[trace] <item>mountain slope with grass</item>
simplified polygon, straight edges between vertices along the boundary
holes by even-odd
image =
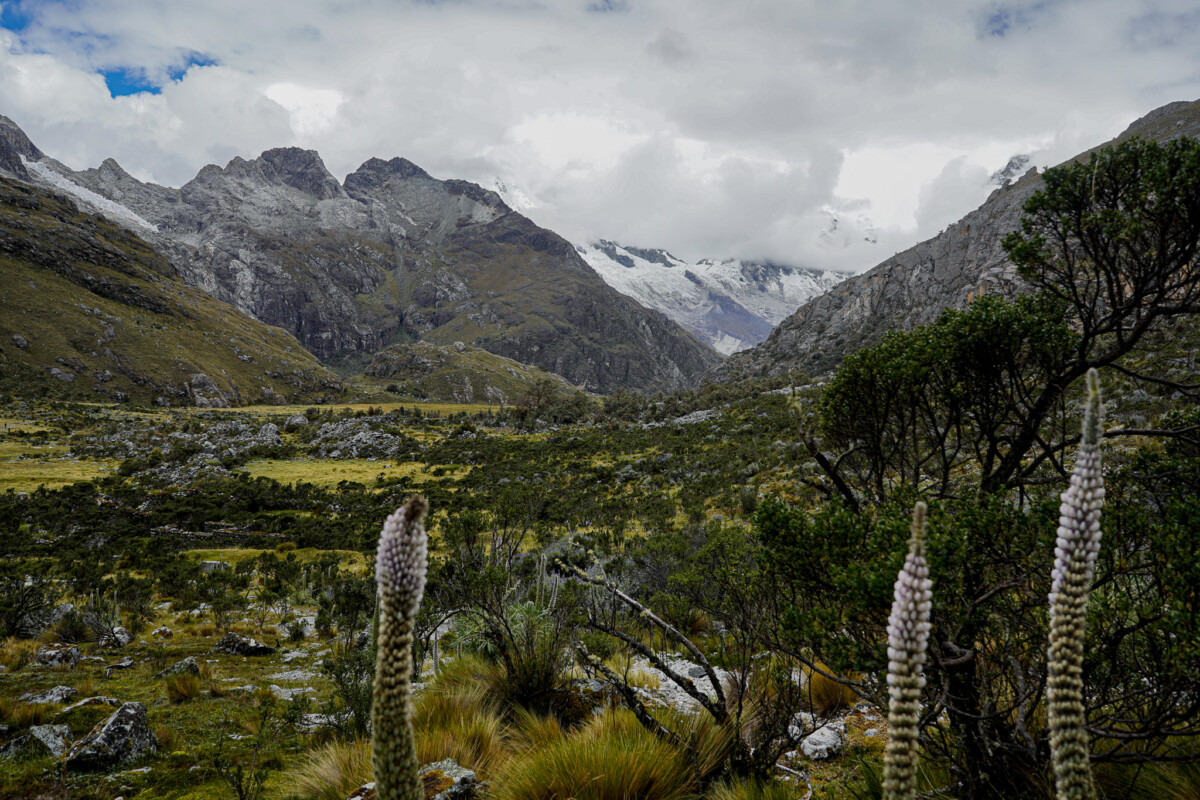
[[[143,403],[213,406],[258,402],[306,402],[336,393],[340,382],[284,330],[263,324],[181,281],[170,263],[139,237],[101,217],[82,212],[67,198],[0,176],[0,392],[88,400],[127,400]]]
[[[721,382],[750,377],[783,375],[793,371],[819,372],[836,366],[848,354],[877,342],[889,331],[906,330],[935,320],[945,308],[964,308],[979,294],[1011,295],[1021,291],[1021,282],[1001,246],[1001,237],[1018,226],[1023,203],[1043,185],[1037,169],[1033,167],[1015,182],[996,189],[985,203],[937,236],[890,258],[869,271],[846,280],[808,302],[780,324],[760,346],[736,354],[712,370],[707,377]],[[1171,103],[1134,122],[1110,144],[1136,136],[1163,142],[1183,136],[1200,137],[1200,101]],[[1074,158],[1087,158],[1088,151]]]

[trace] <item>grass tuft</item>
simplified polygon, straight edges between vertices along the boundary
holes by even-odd
[[[637,797],[641,800],[672,800],[692,795],[691,771],[678,752],[643,729],[630,712],[609,712],[592,720],[577,732],[546,747],[530,751],[510,763],[502,779],[497,780],[497,800],[557,800],[571,797],[577,800],[624,800]]]
[[[365,738],[348,742],[332,742],[306,753],[298,765],[287,774],[285,783],[290,789],[289,797],[299,800],[343,800],[360,786],[372,780],[373,774],[371,759],[372,750],[370,741]]]
[[[164,682],[167,695],[171,704],[178,704],[202,695],[203,689],[203,683],[199,676],[185,673],[167,677]]]

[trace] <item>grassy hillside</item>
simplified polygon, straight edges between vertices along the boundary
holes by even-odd
[[[290,400],[303,403],[338,393],[339,381],[285,331],[256,321],[174,278],[170,266],[146,242],[101,218],[81,212],[67,199],[12,181],[0,180],[0,391],[17,395],[80,399],[110,399],[178,405],[219,405]]]
[[[460,342],[443,346],[426,341],[409,344],[398,344],[375,354],[363,374],[355,377],[351,383],[351,390],[368,393],[382,392],[442,402],[503,404],[510,403],[529,391],[536,383],[547,380],[564,389],[572,387],[565,379],[532,366],[521,363]]]

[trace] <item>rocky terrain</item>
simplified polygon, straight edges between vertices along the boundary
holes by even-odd
[[[1010,294],[1021,290],[1021,283],[1000,244],[1001,237],[1018,226],[1023,202],[1043,185],[1036,168],[1031,168],[1016,181],[997,189],[982,206],[931,239],[896,255],[863,274],[850,278],[806,303],[781,323],[759,346],[735,355],[709,372],[709,378],[724,382],[752,376],[781,375],[793,371],[822,371],[837,365],[846,354],[879,341],[887,331],[908,329],[935,320],[944,308],[964,308],[972,298],[984,293]],[[1135,122],[1114,141],[1137,136],[1163,141],[1178,137],[1200,135],[1200,101],[1171,103]]]
[[[317,153],[293,148],[271,149],[252,161],[236,158],[223,168],[209,165],[178,190],[140,182],[111,160],[79,173],[41,154],[10,120],[3,120],[0,161],[10,176],[39,183],[115,220],[147,240],[166,257],[184,281],[264,323],[284,328],[320,359],[352,373],[377,351],[399,341],[419,339],[446,346],[458,341],[561,375],[573,384],[602,392],[619,388],[668,389],[689,383],[720,360],[719,355],[661,314],[642,307],[605,284],[568,242],[510,209],[496,193],[459,180],[438,180],[404,158],[369,160],[340,183],[328,172]]]
[[[691,264],[664,250],[638,248],[601,240],[576,247],[582,256],[611,286],[648,307],[662,312],[720,352],[727,355],[750,347],[762,341],[776,325],[809,299],[827,291],[848,276],[838,273],[762,262],[704,259]]]

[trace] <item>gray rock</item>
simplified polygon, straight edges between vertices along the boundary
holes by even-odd
[[[34,704],[60,704],[65,702],[77,694],[77,690],[71,687],[63,685],[60,685],[39,694],[29,693],[22,695],[19,699],[27,703]]]
[[[80,708],[102,705],[113,707],[119,707],[124,703],[116,698],[101,696],[93,696],[79,701],[60,710],[56,716],[56,718],[66,715]]]
[[[444,780],[449,782],[449,786],[434,785],[437,791],[432,800],[466,800],[477,796],[478,785],[476,776],[474,772],[459,765],[452,759],[446,759],[420,767],[419,774],[429,783],[428,773],[437,771],[442,773]]]
[[[172,630],[164,625],[152,631],[152,636],[163,638],[171,638],[173,634]]]
[[[801,743],[801,750],[810,760],[823,760],[840,753],[845,746],[846,729],[842,721],[828,723],[815,731],[804,739]]]
[[[35,653],[35,661],[46,666],[68,666],[73,668],[80,661],[80,652],[78,646],[66,644],[54,644],[41,646]]]
[[[291,416],[285,421],[284,426],[285,430],[291,430],[308,425],[309,421],[305,415],[297,413]]]
[[[199,562],[202,574],[209,574],[220,569],[229,569],[230,565],[226,562],[220,561],[205,560]]]
[[[265,656],[275,653],[275,648],[261,643],[254,639],[234,632],[229,632],[214,646],[214,650],[234,655],[247,656]]]
[[[304,694],[315,694],[315,690],[308,687],[289,689],[285,689],[271,683],[268,688],[277,699],[291,701]]]
[[[149,726],[145,705],[130,701],[124,704],[105,720],[96,726],[89,734],[72,745],[64,760],[64,767],[70,771],[89,771],[106,770],[133,762],[144,755],[157,751],[158,747],[156,739]]]
[[[63,382],[69,383],[74,381],[76,379],[76,375],[72,372],[62,370],[56,367],[49,369],[50,374],[57,379]]]
[[[189,656],[160,672],[154,675],[154,679],[159,679],[174,675],[186,674],[199,675],[199,668],[198,664],[193,656]]]
[[[103,648],[120,648],[129,644],[133,641],[133,637],[125,627],[118,626],[112,629],[111,635],[105,635],[99,640],[98,645]]]
[[[71,743],[71,735],[68,725],[45,725],[33,726],[25,733],[0,749],[0,759],[7,759],[11,760],[42,757],[48,755],[58,758],[67,750]]]
[[[19,333],[12,336],[12,340],[16,347],[22,350],[28,349],[28,340]]]

